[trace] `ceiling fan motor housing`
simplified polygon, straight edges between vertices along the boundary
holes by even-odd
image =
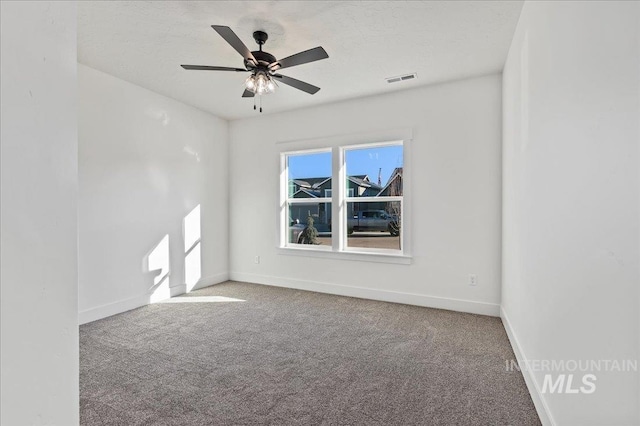
[[[265,44],[268,39],[268,35],[266,32],[257,30],[253,33],[253,37],[255,41],[260,47],[260,50],[251,52],[258,64],[254,64],[246,59],[245,60],[245,67],[252,70],[257,71],[264,71],[267,75],[269,72],[269,65],[276,62],[278,60],[273,55],[269,53],[262,50],[262,45]]]
[[[253,33],[253,37],[257,44],[261,46],[267,42],[268,38],[268,34],[265,32],[258,30]]]
[[[258,65],[260,66],[262,65],[266,67],[270,64],[275,62],[278,60],[273,55],[267,52],[263,51],[255,51],[251,52],[256,60],[258,61]],[[250,64],[252,63],[250,62],[245,59],[245,65]]]

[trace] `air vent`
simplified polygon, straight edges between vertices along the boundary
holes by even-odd
[[[395,83],[397,82],[409,80],[417,78],[417,73],[411,73],[413,74],[409,74],[398,76],[386,78],[387,83]]]

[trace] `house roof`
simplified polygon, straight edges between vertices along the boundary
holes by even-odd
[[[380,190],[382,187],[370,181],[368,176],[366,175],[355,175],[353,176],[349,176],[348,179],[349,180],[359,186],[365,187],[367,188],[371,188],[375,190]]]
[[[318,196],[311,191],[308,190],[304,188],[300,188],[299,190],[295,192],[292,196],[292,198],[318,198]],[[307,195],[308,197],[303,196],[303,195]]]
[[[331,177],[314,177],[310,178],[306,178],[292,179],[291,181],[293,182],[301,188],[316,189],[318,188],[331,179]],[[359,186],[380,190],[382,187],[370,181],[368,175],[353,175],[347,177],[350,181]]]
[[[290,180],[300,187],[296,194],[300,191],[305,189],[312,190],[318,189],[325,183],[331,179],[331,177],[313,177],[311,178],[306,178],[292,179]],[[379,191],[383,188],[370,180],[368,175],[353,175],[347,177],[348,180],[361,187],[370,188],[375,191]],[[315,197],[311,192],[307,191],[306,193]]]
[[[398,177],[402,178],[403,172],[403,167],[397,167],[399,168],[395,168],[390,177],[388,181],[385,185],[380,191],[377,195],[381,195],[384,191],[388,189],[392,182],[396,180]]]
[[[295,184],[301,187],[309,188],[314,189],[319,187],[327,181],[331,179],[331,177],[315,177],[311,178],[291,179]]]

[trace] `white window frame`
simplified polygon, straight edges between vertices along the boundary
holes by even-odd
[[[330,198],[332,198],[332,189],[325,189],[325,197]],[[352,197],[354,196],[354,190],[353,188],[349,188],[349,196]]]
[[[410,202],[406,196],[410,187],[408,170],[410,154],[410,146],[405,139],[396,139],[379,142],[371,142],[365,141],[355,144],[328,144],[324,148],[301,149],[289,151],[281,151],[280,156],[280,203],[279,254],[311,256],[316,257],[407,264],[411,262],[409,233],[411,228],[408,206]],[[346,152],[350,150],[399,145],[403,147],[403,196],[354,197],[353,190],[345,197],[347,187],[346,166]],[[401,201],[401,211],[400,250],[351,247],[347,247],[347,203],[354,202],[391,202]],[[330,197],[317,198],[312,200],[306,199],[288,199],[288,193],[289,177],[287,167],[287,156],[320,153],[332,152],[332,188]],[[332,209],[332,245],[309,245],[288,243],[289,224],[288,217],[289,205],[299,203],[331,203]]]
[[[402,256],[404,253],[404,228],[403,223],[404,201],[404,188],[403,190],[403,196],[379,196],[355,197],[352,193],[348,195],[340,194],[339,204],[340,224],[340,228],[338,236],[338,248],[340,252],[383,254],[390,255],[398,255]],[[401,204],[401,214],[400,221],[401,225],[400,234],[400,250],[396,250],[376,248],[371,248],[349,247],[347,244],[347,228],[348,223],[347,210],[348,203],[388,202],[399,201]],[[347,175],[346,152],[352,150],[358,150],[391,146],[403,146],[403,157],[405,156],[403,141],[391,141],[366,144],[367,143],[339,147],[340,168],[338,176],[338,186],[344,190],[347,188]],[[403,166],[403,175],[404,173],[404,164]],[[335,245],[335,239],[333,239]]]
[[[294,249],[324,251],[330,251],[332,247],[324,245],[311,245],[290,243],[288,240],[290,223],[289,212],[289,206],[297,204],[312,204],[332,203],[332,197],[310,198],[289,198],[289,180],[287,161],[288,156],[330,153],[333,155],[331,148],[324,149],[315,149],[296,151],[281,153],[281,188],[280,207],[281,205],[280,248],[284,247]]]

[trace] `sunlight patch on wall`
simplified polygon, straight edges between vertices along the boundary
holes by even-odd
[[[186,290],[187,292],[191,291],[200,279],[201,277],[201,260],[200,243],[197,243],[190,252],[187,253],[185,257],[185,276]]]
[[[167,233],[162,239],[152,250],[146,257],[146,261],[143,267],[145,273],[150,274],[153,278],[153,285],[149,288],[150,298],[150,303],[154,303],[170,297],[169,279],[170,267],[169,236]]]
[[[202,274],[201,267],[201,224],[200,205],[198,205],[184,218],[183,225],[184,246],[185,254],[185,277],[186,291],[190,293],[201,278]]]
[[[185,252],[189,251],[193,246],[199,242],[201,237],[200,214],[200,205],[197,205],[184,219],[184,248]]]

